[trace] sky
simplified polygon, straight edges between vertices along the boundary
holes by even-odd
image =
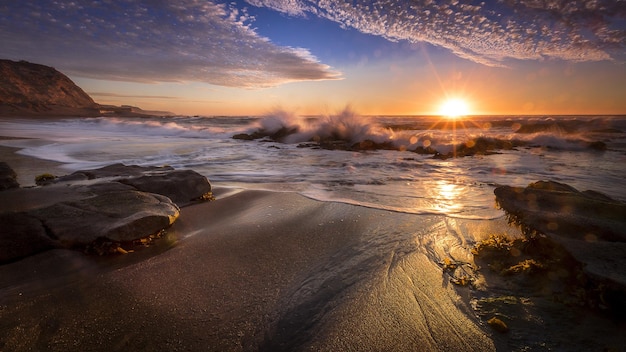
[[[101,104],[131,105],[150,110],[164,110],[187,115],[265,115],[278,108],[303,115],[333,114],[347,106],[364,115],[436,115],[445,99],[464,99],[471,114],[626,114],[626,0],[505,0],[489,1],[429,0],[242,0],[223,2],[212,0],[124,0],[28,1],[0,0],[0,58],[33,62],[51,66],[64,73]]]

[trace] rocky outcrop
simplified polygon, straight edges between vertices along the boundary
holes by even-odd
[[[0,116],[41,117],[91,117],[104,116],[129,117],[174,116],[174,113],[166,111],[150,111],[127,105],[119,106],[98,104],[86,93],[65,75],[54,68],[43,65],[22,61],[0,60]]]
[[[100,116],[99,105],[94,102],[92,98],[66,76],[52,67],[22,61],[0,60],[0,115],[49,116],[77,115],[82,116]]]
[[[616,201],[605,195],[592,191],[581,192],[570,186],[556,182],[548,181],[540,181],[531,184],[526,188],[503,186],[495,189],[496,200],[500,207],[515,218],[516,222],[543,233],[551,233],[563,237],[581,240],[593,239],[597,240],[626,242],[626,204]]]
[[[70,175],[52,179],[48,185],[34,189],[14,189],[0,192],[0,201],[6,204],[12,204],[11,211],[0,214],[0,263],[14,261],[53,248],[90,249],[105,243],[112,244],[128,243],[153,236],[171,225],[179,215],[179,208],[195,201],[211,199],[211,185],[205,177],[191,170],[175,170],[170,167],[145,167],[116,164],[93,170],[81,170]]]
[[[517,224],[528,237],[524,248],[534,255],[541,254],[550,264],[543,267],[556,267],[560,257],[566,259],[561,265],[562,272],[570,275],[571,281],[575,281],[576,291],[582,292],[586,301],[595,301],[594,305],[622,316],[626,313],[626,302],[622,299],[626,293],[626,273],[623,268],[623,258],[626,258],[626,204],[594,191],[579,191],[572,187],[561,183],[549,181],[538,181],[524,188],[504,186],[495,188],[496,202],[508,215],[510,222]]]

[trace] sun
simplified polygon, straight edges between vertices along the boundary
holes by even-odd
[[[457,98],[451,98],[453,99],[448,99],[442,103],[439,109],[439,113],[443,116],[448,118],[455,119],[462,116],[468,115],[469,109],[467,102],[461,99]]]

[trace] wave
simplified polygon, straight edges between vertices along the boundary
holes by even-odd
[[[447,129],[420,130],[427,122],[432,124],[431,120],[406,117],[395,124],[391,117],[386,119],[359,115],[348,107],[338,114],[319,118],[303,117],[284,111],[277,111],[259,120],[255,126],[246,133],[233,135],[234,139],[252,140],[263,139],[289,144],[298,143],[300,147],[356,151],[388,150],[407,151],[428,155],[438,159],[444,159],[477,155],[488,155],[521,147],[539,147],[557,150],[589,150],[602,151],[607,149],[607,144],[603,140],[592,139],[601,126],[603,131],[621,131],[613,126],[611,118],[556,120],[549,118],[517,118],[504,120],[479,118],[472,122],[474,129],[460,131],[448,125]],[[467,126],[468,124],[459,122],[459,125]]]

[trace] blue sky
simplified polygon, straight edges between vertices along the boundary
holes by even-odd
[[[438,104],[450,96],[467,100],[473,113],[526,114],[626,113],[626,0],[524,0],[520,1],[398,0],[311,1],[307,0],[240,0],[233,2],[206,0],[151,1],[143,0],[59,1],[0,1],[3,20],[0,24],[0,57],[51,65],[68,75],[100,103],[137,105],[149,109],[170,110],[183,114],[226,115],[261,114],[278,107],[306,114],[329,113],[348,104],[365,114],[436,114]]]

